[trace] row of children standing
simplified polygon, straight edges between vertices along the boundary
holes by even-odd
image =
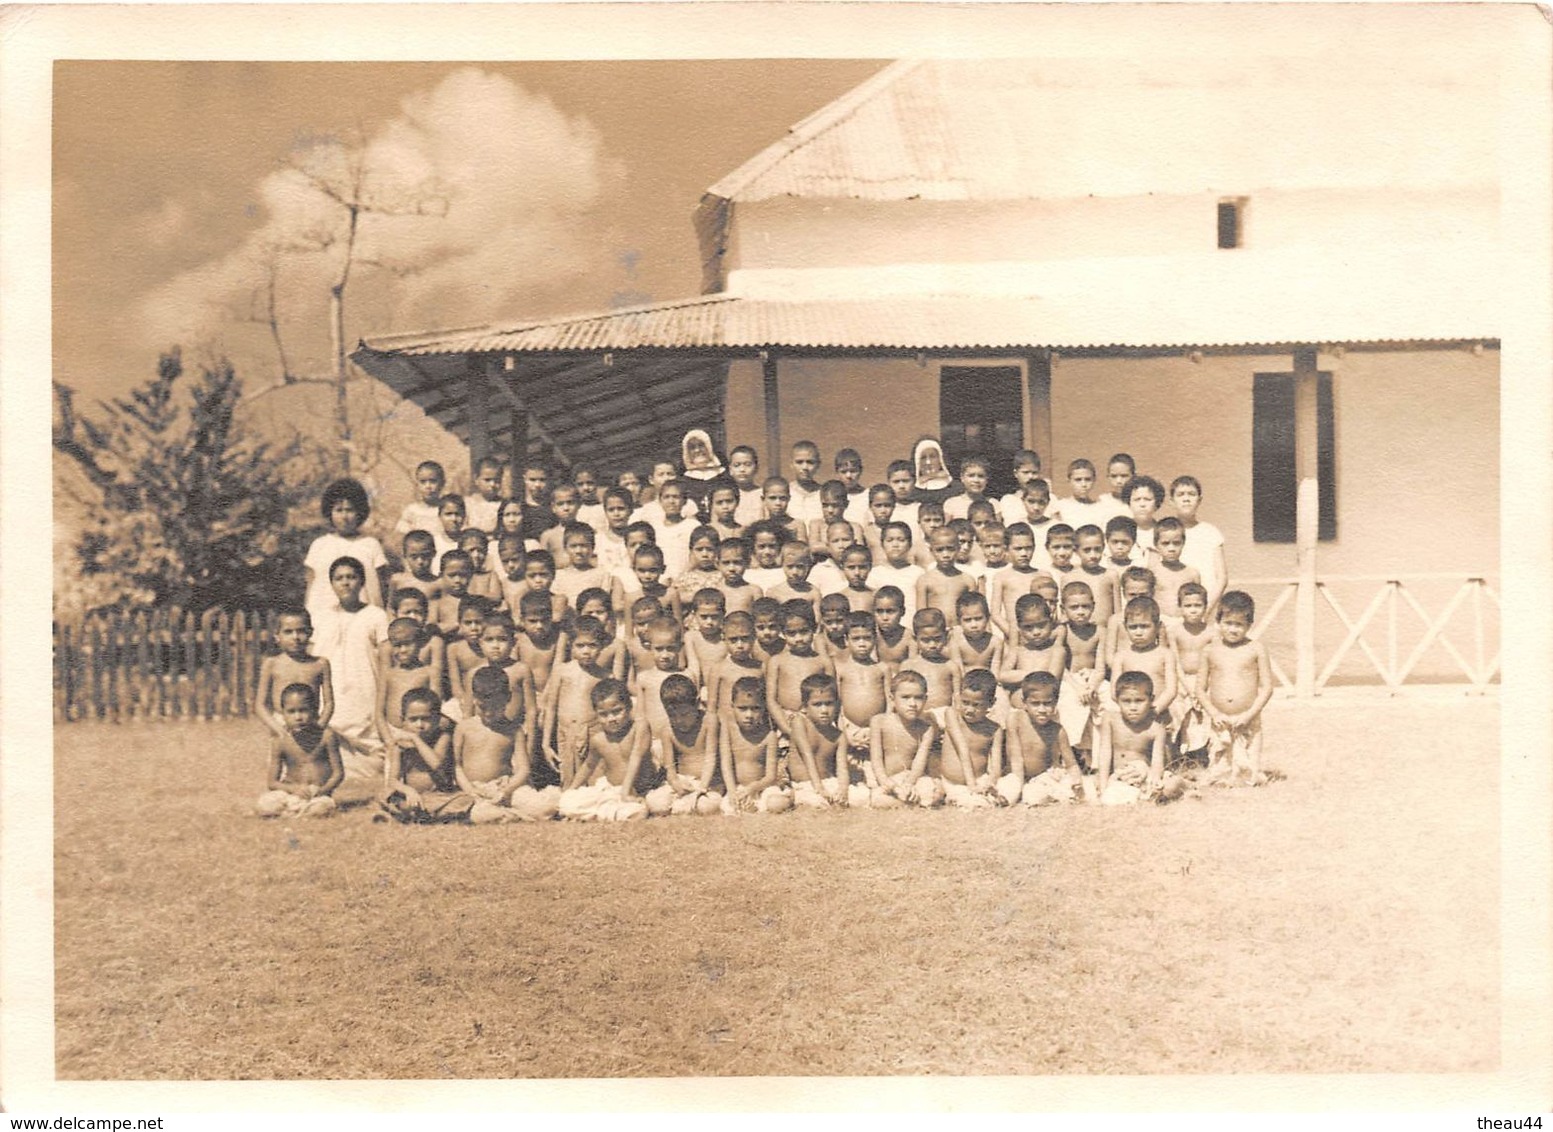
[[[1214,777],[1260,781],[1258,716],[1272,689],[1264,650],[1246,637],[1254,610],[1245,594],[1227,592],[1222,535],[1196,515],[1202,487],[1190,475],[1174,479],[1167,498],[1178,514],[1159,518],[1167,490],[1120,453],[1106,464],[1111,493],[1095,497],[1095,467],[1079,459],[1067,469],[1071,495],[1053,502],[1037,453],[1022,450],[1012,461],[1016,490],[995,501],[984,494],[991,468],[971,457],[951,485],[937,441],[928,439],[868,488],[855,450],[837,452],[835,480],[818,483],[819,449],[806,441],[792,447],[793,476],[758,479],[754,450],[735,448],[725,468],[699,429],[682,444],[683,472],[667,461],[604,490],[587,468],[550,491],[547,468],[523,467],[521,498],[501,498],[502,463],[482,460],[470,498],[446,495],[443,469],[428,461],[415,471],[420,498],[401,515],[402,569],[394,572],[379,541],[360,532],[370,507],[360,484],[340,480],[325,493],[322,511],[331,528],[308,551],[306,607],[281,619],[282,655],[267,663],[255,705],[275,735],[264,812],[321,812],[349,762],[359,773],[385,775],[384,808],[403,820],[598,818],[792,805],[1003,804],[1089,796],[1114,801],[1179,792],[1165,764],[1179,752],[1211,751]],[[305,734],[288,730],[287,699],[313,702]]]

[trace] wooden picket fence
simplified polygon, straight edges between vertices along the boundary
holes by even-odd
[[[55,722],[175,719],[200,720],[248,716],[263,657],[276,652],[276,612],[207,610],[201,617],[176,608],[133,614],[94,614],[78,624],[53,624],[54,714]]]

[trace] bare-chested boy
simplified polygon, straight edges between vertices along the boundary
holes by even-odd
[[[420,626],[409,618],[398,618],[389,624],[387,645],[389,662],[382,670],[375,713],[378,731],[386,747],[393,742],[390,728],[403,728],[402,705],[404,693],[414,688],[428,688],[440,695],[440,689],[433,681],[433,671],[422,660],[420,654]]]
[[[493,667],[502,672],[509,684],[509,698],[506,709],[508,718],[521,728],[526,752],[532,752],[537,731],[537,693],[531,673],[515,656],[517,632],[510,616],[503,610],[492,610],[483,619],[479,645],[481,656],[485,666]],[[472,673],[466,680],[473,704]]]
[[[794,541],[783,545],[780,555],[780,561],[784,579],[782,583],[765,591],[767,596],[784,603],[793,600],[802,600],[810,605],[815,619],[819,618],[821,594],[819,588],[808,580],[813,564],[812,554],[805,543]]]
[[[564,819],[582,821],[619,821],[644,819],[649,812],[638,790],[650,742],[649,728],[641,719],[633,719],[629,689],[620,681],[610,678],[598,681],[590,695],[593,723],[588,727],[582,755],[559,800],[559,815]]]
[[[486,615],[494,610],[488,598],[473,594],[466,594],[459,600],[459,635],[447,648],[447,675],[453,702],[445,711],[454,722],[472,714],[473,706],[467,683],[472,672],[486,663],[481,650],[480,641]]]
[[[653,667],[637,674],[637,686],[643,719],[649,731],[656,732],[668,722],[663,710],[659,691],[662,683],[669,675],[683,673],[696,685],[700,685],[699,673],[687,666],[688,650],[684,649],[681,627],[669,617],[663,616],[651,623],[648,630],[648,643],[653,659]]]
[[[787,761],[795,805],[821,809],[831,806],[868,805],[869,788],[861,782],[853,783],[852,764],[840,723],[840,696],[835,680],[822,672],[806,677],[801,686],[803,709],[791,724],[792,746]],[[864,766],[867,758],[865,742]]]
[[[1179,589],[1188,582],[1203,583],[1199,571],[1182,560],[1187,532],[1184,525],[1178,518],[1170,517],[1158,522],[1155,529],[1154,541],[1155,559],[1154,567],[1158,583],[1156,596],[1163,616],[1173,620],[1179,617]]]
[[[991,671],[978,667],[965,672],[956,709],[947,713],[941,762],[942,784],[946,800],[956,806],[969,809],[986,808],[997,804],[993,773],[1002,761],[1004,729],[987,716],[995,701],[998,683]]]
[[[577,598],[576,612],[578,618],[593,617],[603,626],[605,643],[596,659],[596,665],[618,679],[626,679],[629,671],[629,656],[625,637],[615,617],[613,602],[608,592],[597,586],[583,591]],[[570,646],[568,641],[568,657]]]
[[[253,712],[294,759],[303,759],[304,751],[292,743],[290,730],[285,723],[281,700],[282,691],[293,684],[306,684],[314,693],[318,727],[327,728],[334,709],[330,667],[328,659],[312,656],[309,652],[313,629],[310,615],[304,608],[284,610],[277,619],[276,642],[281,650],[279,655],[266,657],[261,664],[253,702]]]
[[[1094,756],[1097,770],[1094,797],[1103,804],[1124,804],[1144,798],[1170,798],[1179,796],[1184,786],[1179,779],[1165,771],[1166,723],[1153,709],[1155,690],[1148,673],[1130,670],[1119,675],[1113,684],[1117,708],[1104,713],[1097,728]],[[1085,780],[1086,793],[1091,782]]]
[[[718,585],[725,597],[725,613],[748,612],[756,600],[762,596],[762,590],[748,581],[744,576],[750,560],[750,545],[745,537],[729,537],[718,544],[716,561],[721,580]]]
[[[1004,649],[1003,669],[995,674],[1012,699],[1014,708],[1019,706],[1018,695],[1027,676],[1035,672],[1047,672],[1060,683],[1066,670],[1068,652],[1064,637],[1045,598],[1033,593],[1022,596],[1016,604],[1016,622],[1017,638]],[[1069,696],[1075,706],[1070,711],[1081,727],[1086,713],[1075,697]]]
[[[787,811],[792,805],[791,790],[780,783],[780,766],[778,754],[778,733],[772,726],[766,707],[765,690],[757,677],[742,677],[735,683],[732,692],[731,722],[718,728],[722,772],[733,808],[739,812],[778,813]]]
[[[516,641],[516,655],[530,673],[537,695],[543,695],[561,649],[562,635],[559,627],[553,618],[553,607],[548,593],[531,591],[521,599],[519,612],[522,631]]]
[[[1130,567],[1120,577],[1118,610],[1103,628],[1105,635],[1103,647],[1103,656],[1107,661],[1126,641],[1123,612],[1128,602],[1137,597],[1153,597],[1156,589],[1156,579],[1152,570],[1145,567]]]
[[[470,592],[469,586],[473,576],[473,564],[469,554],[453,548],[442,555],[440,569],[441,592],[432,607],[431,620],[451,648],[460,635],[462,601]]]
[[[611,677],[610,671],[599,666],[596,661],[606,641],[603,625],[596,618],[580,618],[575,626],[571,647],[571,659],[555,665],[540,701],[541,746],[546,758],[556,770],[562,783],[571,783],[586,746],[592,710],[592,693],[600,682]]]
[[[1168,727],[1171,722],[1171,708],[1175,701],[1178,683],[1174,653],[1162,642],[1159,606],[1150,598],[1136,598],[1129,601],[1123,612],[1126,640],[1111,658],[1111,666],[1113,689],[1118,678],[1126,672],[1142,672],[1149,675],[1153,692],[1152,710]]]
[[[785,649],[770,659],[766,666],[766,701],[769,705],[773,723],[783,740],[790,742],[790,726],[792,718],[802,707],[801,685],[804,679],[815,673],[823,673],[834,677],[834,666],[829,658],[817,652],[814,647],[815,625],[807,603],[797,599],[783,606],[781,620]]]
[[[1076,552],[1076,541],[1074,529],[1066,523],[1054,523],[1046,530],[1046,546],[1049,563],[1048,570],[1059,589],[1069,581],[1082,580],[1078,565],[1074,560]]]
[[[499,667],[492,665],[476,670],[470,680],[475,715],[458,723],[453,736],[454,777],[461,791],[476,798],[469,812],[469,821],[479,824],[509,821],[542,821],[555,817],[560,790],[554,785],[536,791],[530,780],[529,745],[525,728],[510,717],[509,702],[513,697],[508,678]]]
[[[1105,549],[1104,534],[1100,527],[1088,524],[1075,532],[1076,556],[1079,565],[1077,580],[1088,582],[1095,607],[1092,613],[1092,622],[1097,626],[1106,625],[1116,608],[1115,593],[1117,585],[1116,574],[1104,565]]]
[[[1060,679],[1050,672],[1037,671],[1025,676],[1020,689],[1022,709],[1010,713],[1006,736],[1008,770],[997,779],[997,792],[1007,803],[1021,802],[1027,805],[1072,801],[1082,775],[1067,736],[1058,719]]]
[[[838,592],[827,594],[820,602],[820,631],[816,638],[816,650],[827,657],[835,664],[847,655],[846,632],[847,617],[850,612],[850,606],[844,595]]]
[[[1104,635],[1094,621],[1095,601],[1091,585],[1083,579],[1067,582],[1062,591],[1062,606],[1066,622],[1060,630],[1068,652],[1065,680],[1071,690],[1070,697],[1075,695],[1093,720],[1101,705],[1101,691],[1107,671],[1108,658],[1104,650]],[[1091,728],[1088,724],[1081,726],[1074,718],[1064,721],[1075,729],[1068,736],[1074,747],[1086,751],[1092,747]]]
[[[1210,777],[1228,785],[1260,785],[1268,781],[1261,767],[1262,737],[1260,716],[1275,689],[1266,646],[1248,636],[1255,614],[1254,600],[1242,591],[1228,591],[1221,597],[1218,608],[1218,639],[1204,649],[1198,680],[1198,698],[1206,712],[1212,729]]]
[[[961,670],[948,654],[949,633],[945,615],[936,608],[919,608],[913,618],[914,654],[898,666],[897,672],[916,672],[925,682],[925,709],[937,726],[942,726],[945,714],[956,701],[959,693]]]
[[[1173,736],[1176,748],[1185,756],[1191,756],[1195,762],[1197,752],[1205,753],[1211,737],[1208,720],[1198,694],[1198,682],[1204,650],[1219,638],[1216,627],[1207,620],[1207,589],[1199,583],[1185,583],[1177,591],[1182,617],[1181,623],[1167,624],[1165,628],[1166,642],[1175,655],[1178,669],[1178,724]]]
[[[392,742],[386,746],[385,787],[378,804],[386,815],[405,823],[438,823],[465,820],[476,798],[459,790],[453,764],[451,723],[439,711],[439,698],[430,689],[412,689],[404,694],[401,705],[402,728],[391,729]]]
[[[889,669],[876,658],[876,628],[873,614],[861,611],[848,613],[845,622],[846,653],[835,663],[835,674],[841,702],[841,727],[850,753],[867,753],[869,742],[869,727],[873,717],[888,709]]]
[[[703,673],[707,708],[717,715],[724,716],[731,707],[731,694],[733,685],[738,679],[748,676],[759,677],[764,684],[765,667],[755,651],[754,619],[747,613],[735,612],[727,615],[723,620],[722,639],[728,654],[709,671]]]
[[[1008,564],[989,575],[986,582],[988,603],[992,622],[1006,640],[1012,640],[1017,633],[1014,606],[1019,598],[1030,591],[1030,584],[1038,570],[1031,564],[1035,551],[1035,536],[1027,523],[1019,522],[1006,529]]]
[[[688,671],[699,675],[702,680],[728,656],[728,650],[722,639],[722,623],[726,613],[725,596],[721,590],[711,587],[704,587],[696,592],[691,602],[692,613],[684,639]]]
[[[677,673],[668,675],[659,687],[659,696],[666,721],[653,734],[661,753],[666,774],[664,786],[670,792],[669,812],[675,815],[711,815],[725,811],[725,792],[720,773],[720,756],[717,744],[719,723],[716,711],[702,710],[694,683],[685,675]]]
[[[925,807],[937,805],[943,799],[931,755],[938,744],[939,731],[926,712],[927,680],[916,671],[901,671],[892,682],[893,710],[875,716],[870,725],[870,764],[877,787],[871,791],[870,805],[882,808],[905,802]]]
[[[752,605],[751,612],[754,624],[756,656],[765,664],[774,656],[786,648],[781,628],[781,603],[772,597],[762,597]]]
[[[953,529],[946,526],[935,529],[927,541],[933,562],[916,581],[916,614],[930,609],[937,610],[947,619],[955,615],[955,604],[961,594],[978,588],[976,580],[958,568],[955,560],[959,550],[959,537]]]
[[[877,655],[881,663],[885,664],[892,677],[902,663],[912,655],[914,642],[904,623],[906,604],[904,593],[897,586],[887,585],[876,590],[873,612],[877,628]]]
[[[442,584],[433,569],[435,558],[435,540],[428,530],[416,529],[408,532],[404,537],[402,545],[402,557],[405,569],[393,575],[390,584],[391,591],[396,592],[404,588],[411,588],[420,592],[429,600],[433,600],[441,594]]]
[[[947,649],[949,658],[965,673],[973,669],[986,669],[993,673],[1000,667],[1003,639],[991,626],[988,602],[981,593],[968,592],[961,595],[956,604],[957,623],[950,634]]]
[[[417,653],[420,663],[430,669],[430,687],[442,694],[446,689],[446,642],[438,631],[429,622],[431,604],[424,593],[417,589],[406,587],[394,591],[391,597],[390,613],[393,619],[408,619],[416,624],[419,643]],[[380,649],[380,667],[385,670],[390,666],[389,643],[386,639]]]
[[[337,736],[319,721],[319,698],[314,688],[307,683],[295,682],[282,687],[278,696],[280,721],[285,733],[285,740],[278,736],[272,739],[265,792],[256,801],[257,814],[267,817],[289,816],[320,817],[333,813],[336,807],[332,795],[345,776]]]

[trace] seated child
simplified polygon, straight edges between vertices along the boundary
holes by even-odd
[[[880,527],[880,541],[882,561],[872,567],[866,583],[877,593],[887,586],[892,586],[902,591],[904,606],[903,616],[908,620],[914,614],[916,607],[916,582],[925,573],[922,567],[911,561],[912,537],[910,528],[906,523],[892,520]]]
[[[880,661],[888,667],[892,678],[899,666],[913,654],[914,642],[905,625],[906,600],[902,591],[897,586],[887,585],[876,590],[873,612],[877,628],[877,654]]]
[[[897,665],[897,672],[914,672],[924,681],[925,697],[924,709],[938,726],[942,727],[945,714],[958,697],[960,684],[960,669],[950,658],[947,651],[949,637],[947,620],[937,608],[921,608],[913,619],[912,633],[915,644],[914,655]]]
[[[404,727],[390,730],[392,740],[387,746],[386,784],[379,798],[380,809],[390,818],[404,823],[439,823],[465,820],[476,799],[458,789],[452,754],[452,725],[440,714],[438,697],[429,689],[412,689],[404,694],[400,709]]]
[[[876,715],[870,722],[870,763],[875,786],[870,795],[870,805],[880,809],[905,803],[928,807],[939,804],[943,798],[929,758],[939,739],[939,729],[925,713],[927,682],[919,673],[902,670],[892,681],[893,710]]]
[[[578,619],[571,644],[571,659],[555,665],[539,704],[541,748],[563,784],[572,782],[587,741],[593,692],[599,683],[612,677],[610,671],[596,663],[606,641],[605,628],[596,618]]]
[[[667,676],[659,687],[659,694],[666,725],[660,725],[654,733],[655,742],[661,752],[666,775],[664,787],[670,794],[669,812],[675,815],[708,815],[725,812],[725,793],[720,773],[720,760],[717,745],[717,712],[701,709],[696,687],[688,677],[678,673]]]
[[[821,673],[834,678],[834,666],[829,657],[818,653],[814,647],[815,623],[807,603],[798,599],[783,605],[781,612],[781,623],[785,649],[767,660],[765,698],[782,741],[791,742],[791,722],[802,709],[801,683],[810,675]]]
[[[719,543],[717,553],[717,565],[721,578],[719,585],[725,600],[726,613],[748,611],[763,593],[744,578],[749,558],[749,545],[743,537],[730,537]]]
[[[404,588],[416,589],[429,599],[435,599],[441,592],[441,584],[432,568],[435,556],[435,542],[428,530],[416,529],[406,534],[403,541],[403,560],[405,569],[393,575],[390,584],[390,590],[394,592]]]
[[[780,783],[780,766],[777,743],[778,733],[772,726],[766,708],[764,689],[759,678],[741,677],[733,686],[731,698],[731,720],[718,728],[722,773],[732,807],[739,812],[778,813],[787,811],[792,805],[791,790]]]
[[[1273,694],[1274,684],[1266,646],[1248,636],[1255,610],[1253,598],[1241,591],[1227,591],[1220,600],[1218,612],[1218,639],[1204,648],[1197,695],[1212,728],[1210,778],[1226,785],[1261,785],[1268,780],[1261,768],[1261,713]]]
[[[1028,673],[1021,684],[1022,709],[1010,714],[1007,732],[1008,771],[997,778],[996,792],[1009,804],[1020,802],[1026,805],[1071,802],[1083,776],[1075,757],[1067,736],[1058,719],[1060,680],[1047,670]]]
[[[319,723],[319,699],[314,687],[308,683],[294,682],[282,687],[278,697],[284,735],[272,737],[266,789],[256,802],[257,814],[267,817],[289,816],[320,817],[333,813],[336,807],[332,794],[344,779],[344,769],[337,738],[332,731]]]
[[[1131,670],[1117,676],[1113,684],[1116,709],[1105,711],[1097,728],[1094,756],[1097,772],[1092,793],[1090,779],[1084,782],[1085,793],[1105,805],[1127,804],[1142,799],[1168,800],[1180,796],[1184,787],[1179,779],[1165,771],[1166,724],[1152,708],[1155,692],[1152,680],[1143,671]]]
[[[579,821],[616,821],[645,819],[649,811],[639,792],[650,741],[649,728],[640,720],[633,719],[630,693],[622,682],[609,678],[598,681],[589,696],[594,720],[588,726],[574,772],[563,788],[558,807],[560,818]]]
[[[933,610],[940,612],[946,620],[955,615],[956,602],[961,594],[977,589],[976,581],[960,569],[956,560],[960,549],[959,538],[954,530],[946,526],[934,530],[928,542],[935,563],[916,581],[916,608],[918,612]]]
[[[312,620],[305,608],[299,607],[282,611],[277,618],[276,641],[281,650],[279,655],[266,657],[261,664],[252,709],[254,714],[284,747],[291,741],[281,704],[281,691],[299,682],[313,690],[318,726],[327,728],[333,712],[333,700],[329,661],[311,655],[309,649],[312,636]],[[292,758],[301,759],[304,752],[299,748],[287,747]]]
[[[839,724],[840,698],[835,679],[816,672],[801,683],[802,711],[791,724],[792,746],[787,759],[795,805],[818,809],[851,805],[867,806],[870,789],[861,781],[854,782],[853,765],[868,765],[866,739],[861,764],[849,757],[842,729]]]
[[[995,701],[998,684],[991,671],[978,667],[965,672],[956,709],[946,713],[941,762],[941,785],[946,801],[958,807],[968,809],[987,808],[997,804],[993,772],[1001,765],[1004,731],[988,715]]]
[[[475,712],[456,725],[453,738],[454,777],[461,791],[475,799],[469,810],[468,819],[477,824],[510,821],[544,821],[555,817],[560,790],[553,785],[537,791],[530,782],[529,745],[524,727],[510,717],[509,701],[513,697],[507,675],[495,665],[478,669],[470,680]]]

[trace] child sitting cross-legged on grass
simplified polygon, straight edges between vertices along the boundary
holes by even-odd
[[[402,727],[387,727],[392,740],[387,747],[386,784],[378,802],[385,816],[404,823],[439,823],[465,820],[476,798],[459,790],[453,763],[451,722],[441,715],[439,697],[429,688],[412,688],[404,693],[401,704]]]
[[[869,793],[866,785],[852,782],[847,747],[839,721],[841,708],[837,683],[831,675],[820,671],[807,677],[801,682],[802,710],[793,720],[790,728],[792,747],[788,755],[788,766],[793,788],[795,805],[820,809],[831,806],[868,805]]]
[[[999,685],[992,672],[984,668],[973,668],[964,674],[957,703],[946,715],[941,763],[944,795],[949,803],[965,809],[986,808],[999,803],[993,772],[1001,765],[1005,730],[989,717]]]
[[[595,719],[589,728],[581,756],[559,799],[559,815],[564,819],[579,821],[620,821],[644,819],[649,811],[637,788],[650,742],[649,728],[642,720],[633,719],[630,692],[624,683],[611,677],[600,681],[593,687],[590,699]]]
[[[467,815],[472,823],[549,820],[555,816],[560,792],[554,785],[537,791],[530,782],[530,763],[526,731],[522,724],[509,718],[509,702],[513,697],[508,674],[493,664],[475,671],[470,680],[475,715],[458,723],[453,736],[454,773],[459,789],[475,799]]]
[[[1178,777],[1165,771],[1166,720],[1154,710],[1155,688],[1149,674],[1135,669],[1121,673],[1114,682],[1115,710],[1105,711],[1096,729],[1094,756],[1097,776],[1084,779],[1085,794],[1105,805],[1125,804],[1144,799],[1167,801],[1182,795],[1185,785]]]
[[[791,790],[779,782],[778,733],[772,726],[766,708],[765,688],[759,677],[750,676],[737,679],[731,693],[731,719],[718,728],[723,778],[736,811],[773,814],[787,811],[792,805]]]
[[[876,715],[870,725],[870,759],[875,785],[871,792],[870,806],[885,808],[905,802],[926,807],[937,805],[943,798],[930,757],[939,739],[939,731],[926,712],[927,680],[916,671],[901,671],[894,678],[892,685],[893,710]]]
[[[335,803],[332,795],[345,776],[338,741],[333,732],[318,723],[318,695],[309,684],[291,683],[279,695],[280,711],[286,736],[272,738],[267,788],[256,803],[256,812],[265,817],[288,816],[318,817],[334,813]]]
[[[666,772],[666,787],[670,797],[669,812],[675,815],[706,815],[722,813],[728,808],[720,772],[720,761],[717,740],[718,716],[714,710],[702,710],[694,683],[686,675],[675,673],[664,678],[658,689],[665,721],[653,729]]]

